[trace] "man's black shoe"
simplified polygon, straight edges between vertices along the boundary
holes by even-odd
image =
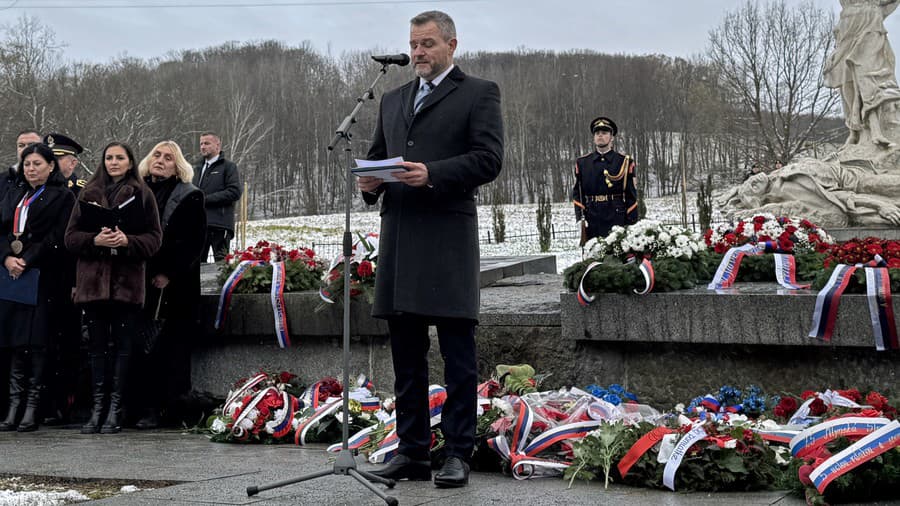
[[[398,454],[387,464],[383,468],[375,470],[369,472],[379,477],[396,480],[408,479],[412,481],[431,481],[431,464],[429,460],[414,460],[405,455]]]
[[[444,465],[434,478],[434,483],[437,488],[455,488],[465,486],[468,482],[468,478],[470,470],[469,465],[460,458],[450,456],[446,461]]]

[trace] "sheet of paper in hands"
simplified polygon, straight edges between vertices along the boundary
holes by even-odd
[[[400,162],[404,161],[402,156],[383,160],[369,160],[355,159],[357,166],[350,169],[355,176],[370,176],[379,178],[386,182],[396,182],[398,181],[390,172],[407,171],[405,167],[397,165]]]

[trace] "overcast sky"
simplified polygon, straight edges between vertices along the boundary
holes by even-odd
[[[719,24],[726,12],[738,9],[744,0],[453,0],[438,2],[411,0],[91,0],[0,0],[0,24],[11,24],[24,13],[32,14],[55,31],[58,41],[66,44],[64,56],[67,60],[106,62],[123,55],[142,58],[164,57],[169,51],[206,48],[230,41],[242,42],[275,39],[294,46],[308,40],[317,51],[337,55],[346,50],[375,50],[387,53],[407,51],[408,19],[423,10],[438,9],[448,12],[456,20],[460,51],[507,50],[519,48],[560,50],[587,49],[608,53],[659,54],[688,57],[704,51],[710,30]],[[895,51],[900,45],[900,11],[889,17],[886,23]],[[819,6],[839,13],[839,0],[813,0]],[[792,6],[801,0],[787,0]]]

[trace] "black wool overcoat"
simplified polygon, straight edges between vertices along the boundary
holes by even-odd
[[[478,187],[495,179],[501,170],[503,155],[503,131],[499,89],[496,83],[468,76],[455,66],[426,99],[419,112],[413,114],[413,103],[419,83],[418,78],[387,93],[382,98],[374,135],[368,158],[373,160],[401,156],[407,161],[424,163],[428,170],[431,187],[413,187],[400,183],[383,183],[374,194],[363,193],[364,200],[371,205],[381,198],[381,230],[376,277],[376,290],[373,316],[383,318],[406,313],[435,317],[477,319],[479,308],[479,266],[478,223],[475,199]]]
[[[24,259],[28,268],[40,269],[38,289],[38,304],[33,306],[0,300],[0,347],[49,346],[56,321],[56,311],[69,294],[69,285],[64,270],[72,265],[65,259],[69,255],[64,246],[64,236],[68,219],[75,203],[75,196],[65,187],[65,180],[57,169],[53,171],[46,183],[44,191],[30,205],[24,232],[19,238],[24,246],[22,254],[16,255],[11,251],[11,243],[14,239],[13,228],[15,209],[30,187],[21,179],[21,185],[14,185],[0,204],[0,228],[2,235],[0,242],[0,262],[9,256],[18,256]]]

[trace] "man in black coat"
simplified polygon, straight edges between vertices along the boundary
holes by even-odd
[[[218,135],[212,132],[203,132],[200,137],[200,150],[203,160],[194,167],[193,184],[202,190],[205,195],[205,205],[207,217],[207,231],[206,240],[201,258],[204,263],[208,257],[209,248],[212,248],[215,261],[222,261],[229,252],[230,241],[234,236],[234,208],[242,193],[240,173],[236,164],[226,159],[221,149],[221,141]]]
[[[373,316],[389,320],[397,400],[397,430],[400,440],[398,454],[378,475],[395,479],[430,480],[430,440],[427,354],[430,343],[427,327],[435,324],[444,360],[448,396],[442,412],[442,428],[446,443],[447,462],[434,478],[437,487],[457,487],[466,485],[475,439],[477,371],[474,336],[479,310],[479,253],[475,197],[478,187],[495,179],[502,167],[503,135],[499,88],[495,83],[468,76],[452,64],[457,42],[454,23],[446,13],[430,10],[411,19],[410,46],[417,79],[384,94],[368,159],[402,156],[404,171],[393,173],[398,181],[389,183],[373,177],[359,177],[358,186],[367,204],[374,204],[381,197],[381,229]]]

